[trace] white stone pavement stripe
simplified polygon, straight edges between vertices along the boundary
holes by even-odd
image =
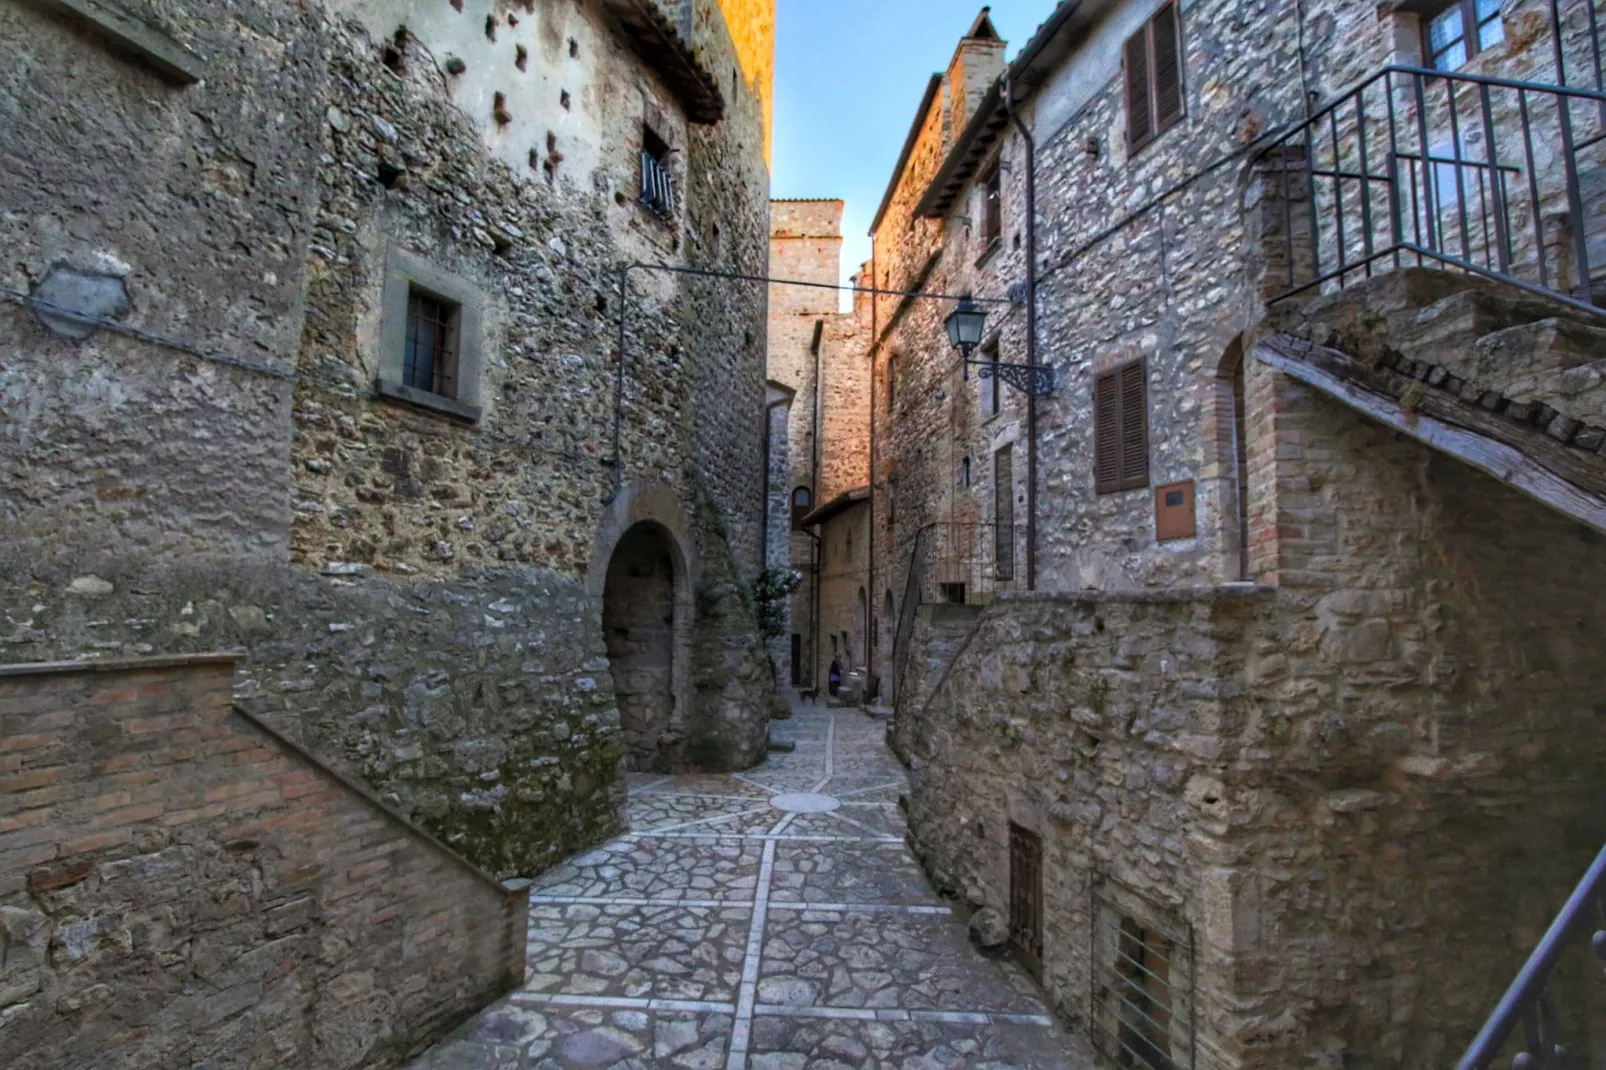
[[[652,799],[665,799],[670,798],[718,801],[727,801],[735,799],[756,800],[754,796],[739,792],[723,794],[682,793],[666,792],[653,792]],[[869,804],[873,805],[893,805],[891,804]]]
[[[811,789],[817,793],[822,791],[832,778],[834,771],[834,754],[836,719],[835,714],[830,714],[827,726],[826,744],[824,754],[824,767],[822,779]]]
[[[976,1025],[1005,1024],[1051,1026],[1054,1020],[1046,1015],[1017,1014],[932,1010],[908,1010],[880,1008],[849,1008],[758,1004],[753,1011],[757,1016],[892,1021],[910,1021]]]
[[[634,795],[638,795],[650,793],[659,786],[673,779],[671,776],[663,776],[634,789],[627,789],[629,794]]]
[[[765,806],[741,811],[672,824],[641,832],[633,832],[627,835],[636,836],[651,834],[660,834],[697,826],[720,823],[742,817],[766,813],[771,809]]]
[[[888,838],[886,834],[862,824],[838,812],[828,812],[829,817],[860,830],[872,838],[879,839]]]
[[[765,846],[755,891],[755,898],[728,1057],[726,1070],[746,1070],[757,984],[762,954],[765,924],[776,850],[775,842],[768,842]]]
[[[664,907],[722,909],[744,909],[754,906],[753,899],[686,899],[605,897],[599,896],[530,896],[531,906],[575,905],[596,906]],[[946,915],[952,912],[947,906],[826,902],[778,901],[771,899],[768,904],[768,911],[780,911],[856,913],[896,913]]]
[[[889,1021],[914,1021],[977,1025],[1004,1024],[1051,1026],[1054,1021],[1046,1015],[930,1010],[875,1009],[754,1004],[749,1016],[812,1018]],[[516,1005],[565,1006],[604,1009],[740,1015],[739,1008],[729,1003],[651,998],[517,992],[510,999]],[[733,1044],[731,1059],[737,1055]]]
[[[771,841],[872,844],[876,845],[903,844],[903,839],[883,836],[873,839],[856,836],[804,835],[778,835],[772,832],[763,834],[754,833],[750,834],[707,832],[700,833],[647,831],[627,834],[630,839],[661,838],[716,841],[723,840]]]
[[[736,1007],[728,1003],[648,998],[537,993],[520,991],[511,996],[511,1002],[521,1005],[569,1006],[608,1009],[626,1009],[733,1014]]]
[[[836,797],[840,799],[846,799],[865,794],[890,788],[900,788],[904,786],[902,782],[890,782],[879,785],[836,793]]]

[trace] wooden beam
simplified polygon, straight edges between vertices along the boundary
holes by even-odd
[[[1526,428],[1430,387],[1424,398],[1409,411],[1394,397],[1383,376],[1343,353],[1280,334],[1257,343],[1252,351],[1260,361],[1330,396],[1358,412],[1476,468],[1598,532],[1606,534],[1606,458],[1595,461],[1552,440],[1541,431]]]
[[[163,31],[103,0],[33,0],[40,7],[55,11],[84,26],[116,47],[139,58],[170,80],[185,85],[197,83],[205,74],[205,66],[201,58]]]

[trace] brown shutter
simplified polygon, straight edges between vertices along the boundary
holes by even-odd
[[[1120,481],[1122,490],[1148,486],[1146,370],[1146,361],[1140,360],[1119,368],[1120,418]]]
[[[1135,149],[1148,141],[1153,133],[1147,37],[1148,30],[1146,26],[1126,41],[1124,58],[1127,120],[1127,141],[1129,149]]]
[[[1167,3],[1152,20],[1152,32],[1154,83],[1154,133],[1162,132],[1173,125],[1184,115],[1184,100],[1176,6]]]
[[[1120,413],[1118,375],[1115,371],[1096,376],[1094,386],[1095,481],[1097,493],[1108,493],[1122,489],[1120,455]]]

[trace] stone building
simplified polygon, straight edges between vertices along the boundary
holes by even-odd
[[[1545,3],[1374,5],[1338,0],[1292,7],[1146,2],[1059,6],[1010,62],[984,11],[928,88],[874,224],[876,287],[976,297],[989,316],[968,372],[944,331],[953,301],[881,296],[872,306],[874,566],[897,610],[895,742],[911,767],[910,828],[932,877],[976,910],[976,932],[1024,955],[1066,1016],[1120,1065],[1226,1067],[1446,1065],[1468,1044],[1603,840],[1598,794],[1606,758],[1589,727],[1604,681],[1582,638],[1600,627],[1606,424],[1598,390],[1606,339],[1589,283],[1602,260],[1600,109],[1588,4],[1565,5],[1557,28]],[[1593,995],[1580,960],[1558,982],[1563,1021],[1574,1026]]]
[[[623,0],[161,4],[132,0],[117,7],[49,2],[0,10],[0,35],[18,59],[4,80],[0,232],[10,310],[0,324],[0,658],[12,662],[240,649],[236,697],[242,708],[340,768],[494,874],[529,874],[621,827],[625,771],[747,767],[764,756],[772,679],[744,588],[763,565],[766,295],[761,287],[625,264],[763,273],[766,251],[773,0]]]
[[[846,530],[815,530],[843,511],[825,507],[835,500],[868,503],[869,374],[862,342],[869,299],[857,293],[850,311],[839,311],[842,202],[838,200],[778,200],[771,203],[770,278],[787,281],[770,284],[768,374],[795,391],[788,421],[790,565],[804,578],[790,603],[790,642],[783,674],[795,687],[817,689],[834,658],[847,670],[866,670],[868,612],[854,608],[866,602],[868,529],[861,534],[858,555],[839,556],[853,543]]]

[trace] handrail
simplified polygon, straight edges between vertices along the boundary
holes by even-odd
[[[1549,988],[1550,975],[1575,934],[1590,920],[1592,909],[1601,911],[1606,918],[1606,847],[1603,847],[1500,1001],[1495,1010],[1457,1064],[1457,1070],[1486,1070],[1520,1023],[1525,1029],[1526,1051],[1516,1056],[1512,1065],[1523,1070],[1542,1070],[1559,1065],[1553,1060],[1566,1054],[1559,1042],[1557,1016]],[[1598,930],[1592,934],[1591,944],[1595,953],[1606,960],[1606,931]]]
[[[1258,159],[1272,162],[1267,183],[1280,187],[1285,283],[1271,301],[1283,301],[1317,287],[1327,290],[1407,264],[1462,270],[1558,300],[1591,315],[1606,316],[1596,302],[1590,243],[1602,221],[1587,214],[1580,179],[1580,152],[1606,137],[1606,91],[1392,63],[1383,67],[1300,122],[1278,132]],[[1592,126],[1595,113],[1602,115],[1600,133],[1574,126]],[[1558,144],[1557,153],[1536,152],[1535,144]],[[1589,117],[1574,115],[1578,104],[1588,104]]]

